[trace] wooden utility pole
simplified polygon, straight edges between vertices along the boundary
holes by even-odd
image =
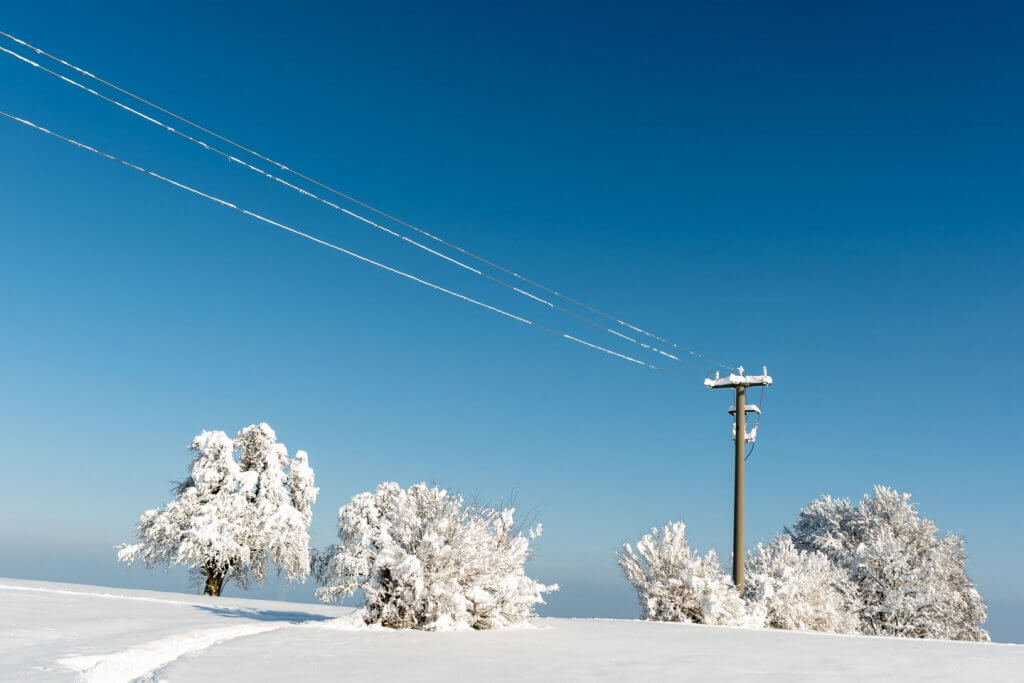
[[[740,594],[743,595],[745,582],[744,569],[745,546],[744,541],[744,488],[745,446],[747,442],[753,442],[756,437],[756,428],[752,434],[747,434],[745,416],[747,412],[760,412],[759,408],[746,406],[746,388],[752,386],[771,386],[772,379],[764,368],[761,375],[745,376],[741,366],[736,374],[731,374],[727,377],[721,377],[717,371],[714,379],[709,378],[704,381],[707,388],[730,388],[735,390],[735,405],[728,411],[735,414],[733,438],[735,443],[734,511],[732,578]]]

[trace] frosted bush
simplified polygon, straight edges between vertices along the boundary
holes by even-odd
[[[518,623],[533,615],[535,605],[543,602],[542,593],[558,589],[527,577],[524,569],[530,554],[530,542],[542,532],[539,524],[524,535],[516,529],[513,508],[500,510],[466,505],[462,497],[420,483],[405,490],[393,482],[380,484],[374,492],[360,493],[339,510],[339,544],[315,555],[314,562],[320,600],[333,601],[361,590],[365,598],[363,617],[366,623],[401,629],[443,630],[464,628],[491,629]]]
[[[128,564],[139,560],[148,567],[182,565],[189,568],[203,582],[205,595],[220,595],[226,581],[231,580],[243,587],[262,582],[269,563],[290,581],[305,579],[310,569],[308,529],[317,492],[306,452],[299,451],[290,459],[284,445],[277,442],[273,429],[264,422],[241,430],[233,442],[223,431],[204,431],[188,446],[195,454],[188,477],[174,488],[178,497],[161,508],[144,511],[138,525],[138,544],[120,546],[117,559]]]
[[[857,631],[858,619],[852,608],[855,601],[855,589],[845,570],[832,564],[828,557],[817,551],[798,550],[788,535],[778,535],[766,545],[760,544],[747,554],[745,589],[745,598],[752,615],[771,628],[851,633]]]
[[[801,512],[790,533],[797,549],[822,551],[837,566],[847,572],[856,589],[856,609],[861,633],[909,637],[969,640],[989,640],[989,635],[980,627],[986,617],[985,605],[966,573],[966,559],[963,539],[951,534],[940,537],[935,523],[920,516],[909,495],[876,485],[873,495],[865,495],[858,505],[826,496],[813,502]]]
[[[641,608],[641,615],[644,619],[718,625],[751,625],[743,602],[731,580],[723,574],[714,549],[702,557],[693,552],[686,541],[684,522],[673,522],[659,530],[655,528],[638,541],[635,550],[627,542],[617,558],[622,571],[637,592]]]

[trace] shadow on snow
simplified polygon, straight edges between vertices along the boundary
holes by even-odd
[[[260,621],[297,623],[313,621],[323,621],[331,619],[332,617],[320,614],[310,613],[299,611],[264,610],[249,608],[236,608],[195,605],[196,609],[202,610],[219,616]]]

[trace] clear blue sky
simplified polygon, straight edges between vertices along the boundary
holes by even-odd
[[[5,8],[2,28],[327,182],[563,291],[730,363],[769,367],[775,378],[748,473],[748,539],[766,539],[820,493],[858,497],[877,482],[911,491],[926,515],[968,539],[969,570],[990,606],[993,637],[1022,643],[1021,422],[1016,383],[1024,332],[1021,282],[1024,13],[1016,3],[900,3],[668,4],[294,3],[24,3]],[[562,585],[544,614],[634,616],[635,599],[613,562],[618,545],[672,519],[685,519],[694,545],[730,557],[732,468],[727,395],[703,389],[704,369],[682,365],[675,374],[653,372],[541,333],[354,261],[6,121],[0,123],[0,427],[5,485],[0,501],[0,575],[184,590],[182,575],[117,567],[111,546],[130,539],[140,511],[164,502],[189,463],[184,446],[195,432],[269,421],[289,447],[308,449],[321,489],[312,531],[316,546],[332,543],[337,506],[382,480],[431,481],[495,503],[512,495],[546,525],[530,572]],[[0,107],[478,298],[625,351],[621,344],[250,174],[0,54]],[[309,600],[313,589],[270,582],[256,594]]]

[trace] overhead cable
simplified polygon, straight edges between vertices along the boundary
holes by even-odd
[[[203,141],[197,139],[99,92],[6,48],[0,46],[0,51],[109,103],[125,111],[224,158],[285,186],[304,196],[315,200],[381,231],[473,273],[505,287],[544,305],[604,331],[628,340],[647,350],[678,362],[685,360],[692,362],[689,358],[683,359],[615,331],[563,307],[557,305],[491,275],[450,257],[425,245],[298,186],[248,163]]]
[[[648,363],[583,340],[558,330],[503,310],[369,258],[300,230],[255,213],[226,200],[221,199],[100,150],[55,132],[25,119],[0,110],[0,115],[8,119],[120,164],[129,168],[260,221],[321,245],[343,253],[361,261],[451,296],[491,311],[500,315],[624,360],[653,369],[659,369]]]
[[[372,206],[242,145],[91,73],[65,60],[50,54],[6,32],[0,31],[0,35],[40,55],[44,56],[129,97],[268,163],[281,170],[312,183],[319,187],[420,234],[434,241],[559,298],[645,336],[671,346],[689,360],[698,359],[727,369],[731,366],[680,345],[559,292]],[[213,147],[117,101],[5,48],[0,47],[5,52],[17,58],[169,131],[286,186],[417,247],[561,312],[630,341],[652,352],[682,363],[681,357],[622,334],[441,253],[284,180]]]

